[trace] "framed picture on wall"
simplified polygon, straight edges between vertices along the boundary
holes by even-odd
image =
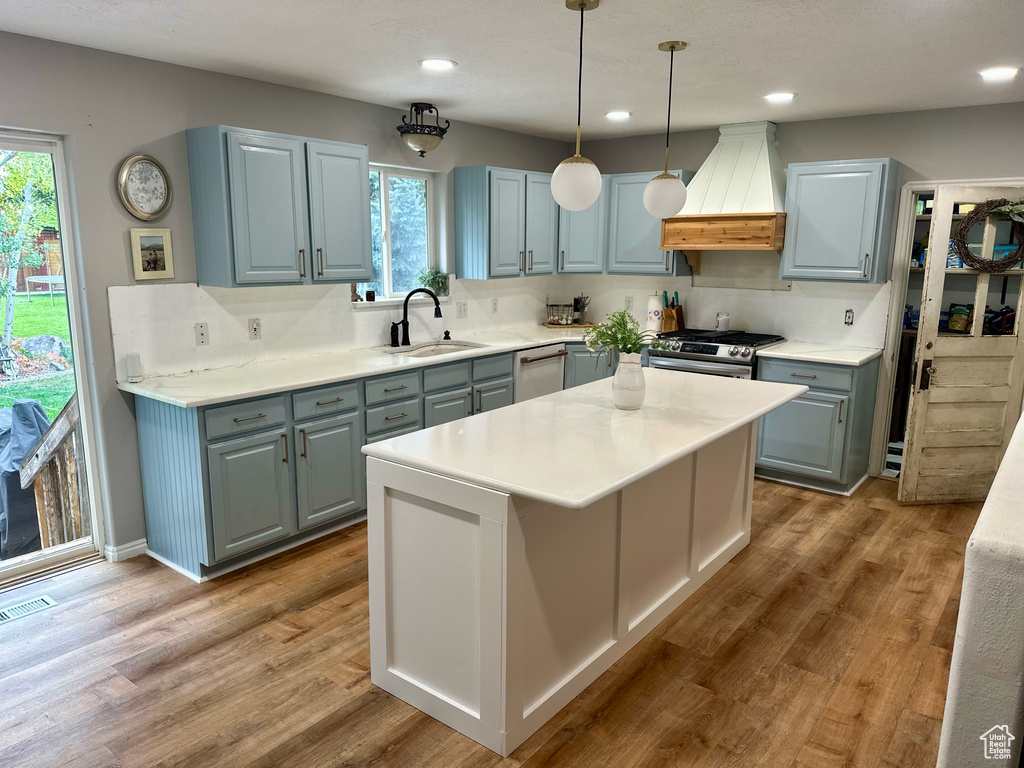
[[[135,276],[137,280],[163,279],[174,278],[170,229],[132,228],[131,233],[131,239]]]

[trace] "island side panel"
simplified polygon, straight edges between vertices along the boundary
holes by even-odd
[[[730,433],[702,448],[697,452],[694,488],[694,542],[696,574],[708,569],[716,570],[750,542],[750,521],[753,487],[754,451],[756,443],[756,421]]]

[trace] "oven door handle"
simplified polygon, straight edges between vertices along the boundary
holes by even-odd
[[[688,360],[651,356],[650,365],[655,368],[679,371],[750,378],[752,371],[750,366],[739,364],[719,364],[694,360]]]

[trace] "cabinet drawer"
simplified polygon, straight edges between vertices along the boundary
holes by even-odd
[[[285,399],[282,395],[240,404],[234,404],[205,410],[205,419],[208,441],[227,436],[244,434],[256,430],[283,424],[286,419]]]
[[[421,404],[418,399],[405,401],[367,409],[366,414],[366,434],[371,434],[387,430],[391,430],[401,427],[421,425],[420,412]]]
[[[359,385],[355,383],[347,383],[310,391],[293,394],[292,398],[294,418],[298,421],[312,417],[344,412],[359,407]]]
[[[513,355],[510,353],[506,354],[493,356],[472,361],[473,382],[477,382],[488,379],[512,375],[513,371]]]
[[[402,374],[365,381],[365,400],[367,406],[406,399],[420,394],[420,371],[415,371]]]
[[[424,392],[434,392],[468,385],[471,381],[471,361],[467,361],[458,363],[433,367],[424,370]]]
[[[853,381],[853,369],[848,367],[809,362],[764,358],[759,361],[759,379],[767,381],[802,384],[814,388],[820,388],[851,391]]]
[[[418,431],[421,428],[417,425],[397,429],[367,437],[364,441],[367,445],[402,435]]]

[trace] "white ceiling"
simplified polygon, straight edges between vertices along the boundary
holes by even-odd
[[[997,64],[1024,67],[1024,2],[1017,0],[605,0],[587,18],[584,81],[584,137],[635,135],[661,131],[664,119],[668,56],[655,48],[664,39],[684,39],[691,47],[676,57],[674,130],[761,119],[782,121],[1018,101],[1024,101],[1024,73],[1011,84],[984,85],[977,71]],[[9,31],[400,107],[414,101],[434,101],[447,118],[567,140],[574,136],[578,18],[559,0],[166,0],[4,0],[0,26]],[[426,57],[454,58],[460,66],[445,75],[421,71],[417,62]],[[790,106],[770,106],[761,96],[779,89],[799,94]],[[635,112],[629,123],[612,124],[602,116],[614,108]]]

